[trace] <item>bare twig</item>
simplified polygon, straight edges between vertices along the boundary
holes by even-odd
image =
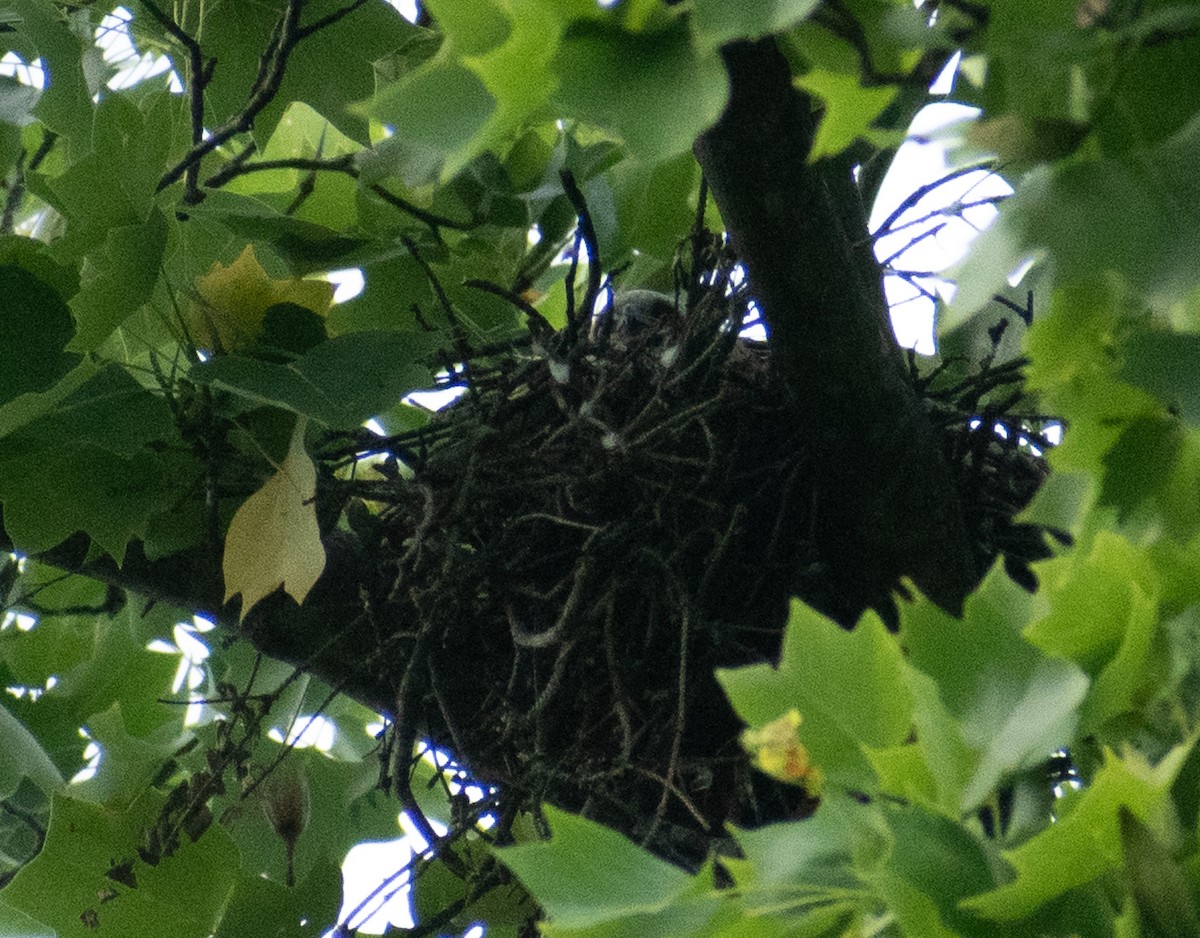
[[[217,188],[240,176],[269,170],[288,169],[335,172],[357,178],[358,173],[354,164],[355,154],[346,154],[342,156],[322,159],[298,157],[256,161],[257,162],[233,161],[203,181],[206,188]]]
[[[44,133],[42,142],[29,161],[28,166],[24,165],[25,151],[19,154],[14,171],[14,182],[9,188],[0,222],[0,234],[11,234],[14,228],[16,213],[25,194],[25,174],[36,170],[51,150],[58,137],[56,133],[47,129]]]
[[[463,231],[470,230],[478,225],[477,220],[461,221],[441,216],[421,208],[395,194],[378,184],[371,184],[370,190],[393,206],[425,223],[437,234],[439,228],[446,228]]]
[[[172,18],[166,14],[151,0],[143,0],[143,4],[153,17],[169,34],[183,45],[188,54],[186,81],[188,89],[191,127],[191,142],[194,148],[201,145],[204,139],[204,92],[213,74],[215,60],[205,61],[201,47],[194,37],[190,35]],[[199,161],[195,161],[185,168],[185,191],[184,202],[194,205],[202,199],[198,184]]]
[[[581,322],[591,315],[601,291],[602,269],[597,236],[585,198],[572,173],[565,169],[560,171],[560,175],[566,195],[577,215],[580,234],[588,252],[588,279],[587,288],[581,310],[576,318],[577,322]]]
[[[450,324],[456,353],[462,360],[462,374],[469,392],[473,398],[478,399],[478,391],[474,384],[472,362],[474,356],[465,330],[436,274],[421,255],[413,241],[405,235],[402,241],[429,281],[439,302]]]
[[[289,0],[272,33],[271,38],[260,62],[258,73],[252,86],[249,99],[244,108],[205,138],[195,141],[188,154],[164,174],[157,187],[160,192],[194,170],[205,156],[224,144],[236,134],[251,131],[256,119],[275,98],[280,90],[290,56],[300,41],[331,25],[365,4],[366,0],[355,0],[341,9],[306,26],[300,26],[300,16],[303,0]],[[196,199],[203,196],[197,189],[194,194]],[[193,118],[197,110],[193,103]],[[204,75],[202,68],[197,74]]]

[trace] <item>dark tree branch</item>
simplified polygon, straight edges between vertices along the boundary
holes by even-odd
[[[29,160],[28,166],[24,165],[25,150],[19,154],[14,171],[14,179],[6,197],[3,212],[0,216],[0,234],[11,234],[14,228],[16,213],[25,194],[25,174],[36,170],[52,149],[58,137],[53,131],[45,130],[42,142]]]
[[[252,130],[256,118],[276,97],[282,84],[290,56],[299,42],[338,21],[363,6],[367,0],[355,0],[346,6],[306,26],[299,24],[303,0],[289,0],[272,33],[272,37],[264,54],[246,106],[204,139],[201,128],[200,139],[196,139],[196,112],[203,113],[202,90],[212,72],[200,67],[195,74],[201,76],[198,90],[193,88],[193,147],[185,157],[165,173],[158,183],[157,190],[161,191],[186,175],[191,180],[203,158],[236,135]],[[177,37],[191,50],[194,45],[196,51],[193,58],[199,59],[199,47],[179,29]],[[201,191],[189,189],[184,201],[198,201],[202,196]],[[171,21],[164,17],[164,27]],[[153,5],[147,5],[153,14]],[[198,106],[195,98],[201,98]]]
[[[232,162],[205,180],[204,185],[208,188],[218,188],[235,178],[257,172],[281,169],[289,169],[336,172],[357,178],[358,173],[354,163],[354,154],[347,154],[339,157],[327,158],[286,158],[248,162]]]
[[[905,372],[903,357],[892,333],[882,289],[882,271],[874,255],[863,209],[846,159],[807,162],[817,125],[814,101],[793,87],[790,67],[772,40],[734,43],[723,51],[731,86],[730,100],[718,123],[696,141],[695,151],[769,329],[775,361],[795,395],[813,445],[817,483],[814,533],[845,606],[839,618],[852,621],[866,605],[886,609],[897,577],[906,575],[943,607],[957,612],[975,580],[960,505],[937,441]]]
[[[212,77],[215,61],[211,60],[206,63],[199,43],[172,18],[166,14],[151,0],[142,0],[143,4],[153,17],[169,34],[183,45],[188,54],[188,64],[186,78],[190,106],[191,140],[193,147],[201,145],[204,139],[204,92]],[[193,162],[186,168],[184,202],[194,204],[201,200],[198,184],[199,162]]]

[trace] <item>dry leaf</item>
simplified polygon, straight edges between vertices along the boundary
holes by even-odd
[[[803,785],[812,796],[819,794],[823,781],[823,773],[811,763],[809,753],[800,741],[798,731],[803,719],[798,710],[792,709],[777,719],[760,727],[746,729],[741,736],[742,745],[752,756],[755,766],[768,775],[778,780]]]
[[[281,587],[298,602],[302,602],[324,569],[326,557],[317,521],[315,508],[316,470],[303,445],[306,418],[299,418],[287,456],[274,475],[237,510],[226,535],[223,565],[226,589],[225,602],[240,592],[242,596],[241,619],[260,600]]]
[[[199,348],[232,352],[248,347],[261,334],[267,308],[286,301],[309,309],[321,316],[326,315],[332,303],[334,288],[329,282],[296,278],[272,280],[257,260],[253,245],[249,244],[230,266],[215,263],[209,273],[196,279],[195,286],[199,299],[190,305],[187,324],[191,341]]]

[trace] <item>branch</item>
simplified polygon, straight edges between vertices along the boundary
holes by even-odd
[[[327,159],[315,158],[283,158],[253,162],[233,161],[204,181],[205,188],[218,188],[235,178],[257,172],[281,169],[291,169],[342,173],[353,178],[358,178],[358,171],[354,164],[355,154],[347,154],[342,156]]]
[[[197,171],[202,159],[237,134],[250,131],[258,115],[274,100],[280,89],[291,53],[302,40],[335,23],[364,5],[367,0],[357,0],[307,26],[300,26],[300,16],[303,0],[289,0],[272,33],[272,38],[260,62],[259,70],[251,89],[250,98],[243,110],[205,138],[196,140],[195,118],[197,111],[196,98],[201,96],[193,88],[193,147],[185,157],[163,175],[158,184],[157,191],[162,191],[185,175]],[[199,200],[203,194],[190,188],[184,201]],[[195,42],[188,37],[180,40],[186,42]],[[202,115],[202,100],[198,107]],[[202,68],[197,74],[204,75]],[[208,80],[205,76],[201,85]]]
[[[204,137],[204,92],[212,76],[216,60],[205,62],[202,50],[196,39],[182,29],[174,19],[168,16],[151,0],[142,0],[143,4],[158,23],[188,51],[187,81],[190,109],[192,147],[202,145]],[[199,163],[195,161],[186,168],[184,201],[190,204],[198,203],[202,198],[198,186]]]

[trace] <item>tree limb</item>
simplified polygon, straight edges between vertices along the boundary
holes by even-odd
[[[772,39],[731,44],[722,51],[731,84],[730,100],[718,123],[699,137],[694,149],[769,329],[777,367],[795,395],[813,445],[817,481],[814,534],[842,603],[837,617],[848,623],[869,605],[886,611],[897,577],[910,576],[925,593],[948,610],[957,612],[975,580],[959,499],[934,434],[906,374],[903,357],[893,335],[882,290],[882,278],[850,166],[845,159],[807,162],[819,118],[814,100],[793,87],[790,68]]]

